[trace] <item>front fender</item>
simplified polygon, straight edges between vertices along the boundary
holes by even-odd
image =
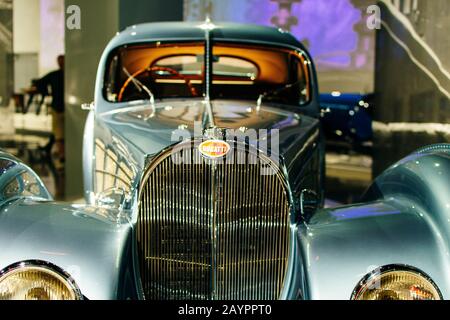
[[[48,200],[52,200],[52,198],[42,181],[34,171],[18,159],[9,154],[5,153],[0,150],[0,207],[11,201],[21,198],[27,197],[32,198]]]
[[[449,252],[448,243],[444,241],[437,227],[428,218],[425,211],[419,208],[413,208],[408,201],[399,199],[386,201],[381,201],[329,210],[324,210],[315,215],[308,225],[304,225],[299,228],[298,235],[302,250],[306,297],[312,299],[348,300],[360,280],[367,274],[380,267],[395,264],[409,265],[419,269],[429,275],[435,282],[446,299],[450,298],[450,280],[448,275],[449,265]]]
[[[372,201],[376,199],[405,198],[414,206],[422,208],[430,221],[436,225],[447,243],[450,243],[450,144],[443,144],[426,147],[412,154],[386,170],[381,176],[377,178],[364,197],[364,201]]]
[[[0,209],[0,270],[22,261],[35,260],[49,262],[70,273],[84,296],[89,299],[102,300],[137,298],[133,282],[130,234],[131,228],[127,220],[123,219],[114,211],[86,206],[63,205],[46,202],[38,202],[28,199],[20,199]]]
[[[303,263],[306,296],[311,299],[349,299],[358,282],[367,274],[379,267],[395,264],[412,266],[429,275],[437,285],[445,299],[450,299],[450,197],[450,145],[436,145],[419,150],[391,167],[376,180],[363,198],[368,203],[327,210],[319,211],[311,220],[299,227],[298,235],[302,248]]]

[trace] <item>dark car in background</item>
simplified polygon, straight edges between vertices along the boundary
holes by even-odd
[[[320,99],[321,119],[327,142],[327,148],[330,150],[352,150],[367,153],[371,150],[373,134],[372,126],[374,103],[374,94],[368,94],[346,93],[334,92],[332,93],[324,93],[320,94]]]

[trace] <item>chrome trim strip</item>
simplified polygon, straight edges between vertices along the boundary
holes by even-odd
[[[213,74],[212,45],[211,32],[211,28],[213,28],[211,22],[208,18],[205,23],[205,54],[204,59],[205,79],[205,100],[206,108],[208,119],[208,125],[205,127],[215,127],[215,123],[214,116],[211,103],[211,90]]]

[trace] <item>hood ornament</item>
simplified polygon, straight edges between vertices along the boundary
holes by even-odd
[[[223,128],[215,127],[210,127],[203,130],[203,135],[204,139],[221,140],[226,140],[227,133],[227,129]]]
[[[222,128],[213,127],[203,130],[203,136],[205,141],[199,145],[198,149],[201,154],[206,158],[212,159],[216,159],[224,157],[230,152],[231,148],[230,144],[226,142],[226,129]]]

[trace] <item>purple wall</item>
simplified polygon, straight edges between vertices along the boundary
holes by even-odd
[[[202,21],[207,13],[215,21],[229,21],[281,27],[290,31],[307,46],[314,59],[319,72],[319,79],[321,91],[326,92],[337,90],[347,92],[369,92],[373,90],[374,51],[375,33],[367,28],[365,13],[367,6],[371,5],[374,1],[366,0],[243,0],[212,1],[210,6],[206,0],[186,0],[185,5],[185,20],[192,21]]]

